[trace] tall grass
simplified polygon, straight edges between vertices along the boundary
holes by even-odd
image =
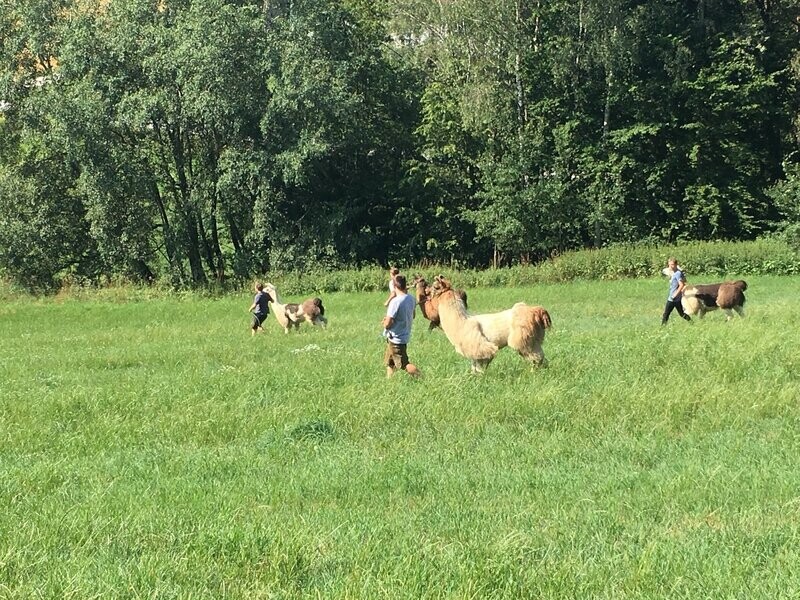
[[[220,298],[166,298],[143,301],[16,300],[0,306],[0,596],[12,598],[243,598],[788,598],[800,595],[800,432],[797,278],[749,277],[749,318],[726,323],[718,312],[690,325],[675,319],[662,329],[658,324],[666,291],[663,279],[581,282],[518,288],[470,289],[471,306],[480,311],[501,309],[521,299],[546,305],[555,323],[544,344],[551,368],[533,371],[518,357],[504,350],[483,376],[474,377],[440,332],[429,333],[422,318],[416,321],[409,353],[425,374],[420,382],[401,375],[384,380],[380,333],[383,293],[338,293],[325,296],[331,327],[284,335],[271,317],[264,335],[251,338],[247,329],[250,294]]]
[[[800,257],[795,248],[779,238],[766,238],[749,242],[688,242],[673,246],[645,245],[618,246],[569,252],[538,264],[491,269],[456,269],[441,265],[398,265],[410,277],[419,273],[429,278],[438,273],[458,277],[467,287],[523,286],[584,280],[613,280],[625,278],[647,278],[658,274],[670,256],[676,256],[691,278],[766,275],[800,275]],[[314,269],[300,271],[281,269],[281,265],[276,265],[276,269],[265,276],[284,294],[298,294],[343,292],[356,293],[386,290],[388,283],[387,270],[378,266],[370,266],[330,271]],[[147,287],[127,284],[123,281],[109,282],[105,285],[96,286],[65,282],[57,292],[63,297],[95,299],[101,297],[114,301],[143,300],[168,297],[182,299],[196,296],[215,297],[252,286],[250,282],[232,280],[221,286],[212,285],[195,290],[176,290],[166,283]],[[26,293],[11,282],[0,279],[0,300],[23,297]]]
[[[399,265],[408,276],[419,273],[430,277],[439,273],[458,278],[468,287],[520,286],[567,282],[578,280],[613,280],[625,278],[646,278],[656,276],[666,264],[667,258],[676,256],[690,277],[711,277],[800,274],[800,255],[789,245],[779,239],[764,239],[750,242],[691,242],[673,246],[643,245],[621,246],[570,252],[538,264],[479,270],[456,270],[443,266]],[[299,293],[312,291],[320,293],[340,291],[357,292],[381,290],[387,287],[387,274],[377,266],[333,272],[277,273],[269,275],[287,293]]]

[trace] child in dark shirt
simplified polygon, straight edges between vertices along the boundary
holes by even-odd
[[[251,335],[255,335],[257,331],[263,332],[262,324],[267,317],[269,310],[267,302],[274,301],[267,292],[264,291],[262,282],[255,283],[255,290],[256,294],[253,302],[248,311],[252,313],[251,331]]]

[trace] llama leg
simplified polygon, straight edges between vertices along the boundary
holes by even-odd
[[[531,356],[526,357],[534,366],[539,367],[543,367],[547,365],[547,362],[543,352],[540,350],[529,355]]]
[[[729,308],[725,308],[723,309],[726,314],[726,322],[727,322],[733,319],[733,311]]]
[[[491,363],[492,359],[477,359],[472,361],[472,373],[483,373],[486,367]]]
[[[543,349],[539,345],[533,348],[518,352],[520,355],[534,366],[539,367],[543,367],[547,366],[547,361],[544,355]]]
[[[734,309],[738,315],[742,318],[746,317],[745,316],[744,306],[735,306]]]

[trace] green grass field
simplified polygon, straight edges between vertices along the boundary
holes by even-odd
[[[384,377],[380,331],[384,294],[335,294],[324,297],[331,326],[285,335],[271,317],[263,335],[252,338],[248,332],[250,292],[218,300],[184,298],[131,302],[118,301],[18,300],[0,305],[0,598],[794,598],[800,596],[800,290],[799,278],[748,277],[748,318],[727,323],[719,311],[689,325],[674,316],[666,328],[658,326],[667,288],[665,280],[631,280],[468,291],[475,312],[504,309],[520,299],[546,306],[555,324],[544,345],[550,368],[533,370],[506,348],[482,376],[473,376],[441,332],[427,333],[427,322],[418,316],[409,352],[425,378]]]

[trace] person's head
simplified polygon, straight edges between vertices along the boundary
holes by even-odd
[[[399,268],[395,267],[391,267],[389,270],[389,272],[390,276],[394,278],[395,277],[398,275],[399,275]]]
[[[667,262],[669,268],[673,270],[674,272],[677,268],[678,263],[676,258],[674,257],[670,257]]]
[[[259,292],[263,291],[263,284],[260,282],[256,282],[255,285],[255,290]]]
[[[407,288],[407,281],[405,276],[398,273],[395,277],[395,282],[396,288],[400,290],[405,292]]]

